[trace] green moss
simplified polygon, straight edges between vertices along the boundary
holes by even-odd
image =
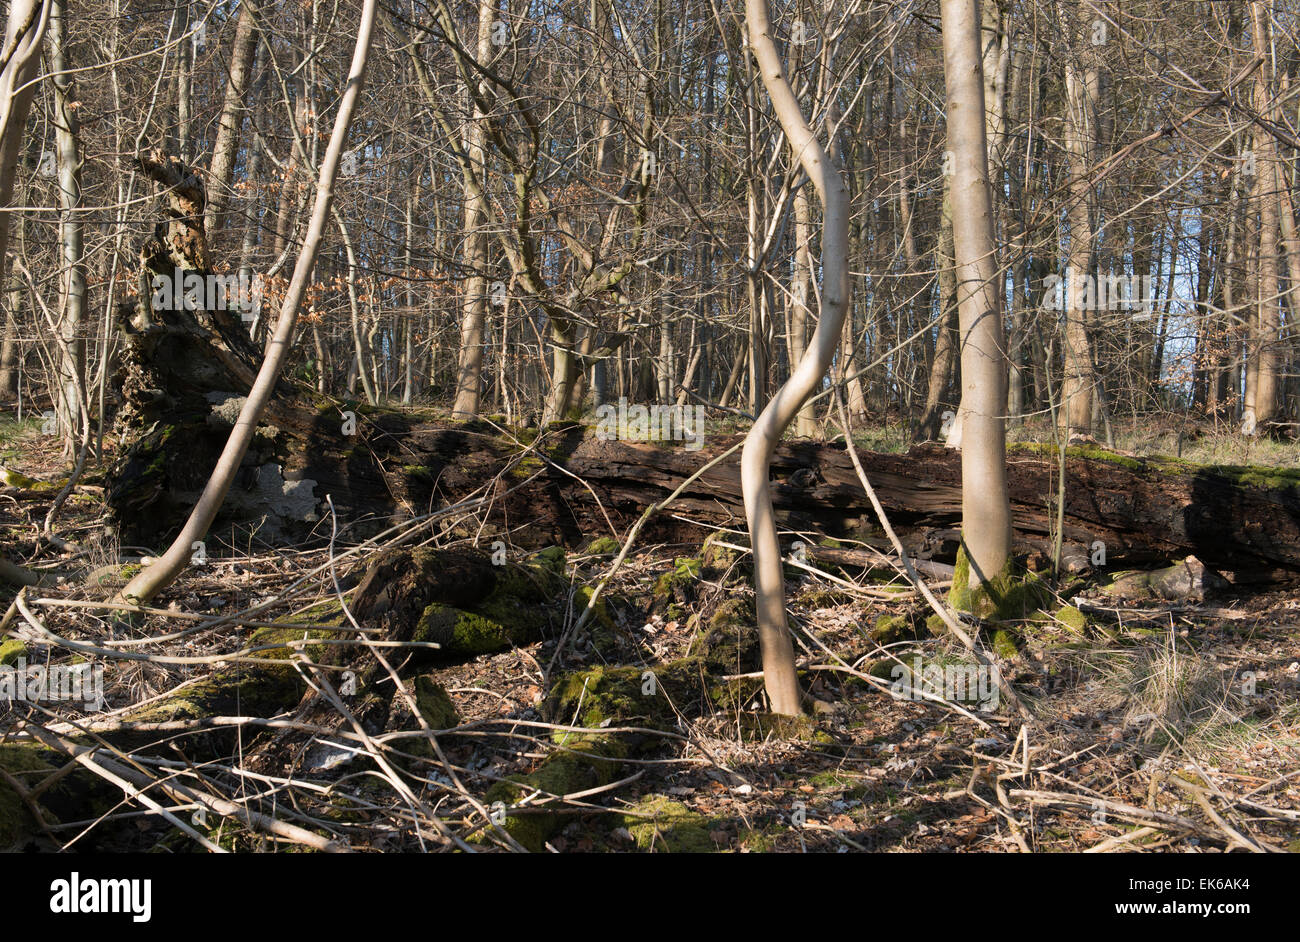
[[[991,641],[992,650],[1000,657],[1007,659],[1013,659],[1020,653],[1014,634],[1005,628],[999,628],[994,630]]]
[[[11,849],[37,832],[37,824],[26,804],[4,777],[0,776],[0,851]],[[54,772],[54,768],[41,758],[39,748],[23,744],[0,745],[0,768],[26,788],[32,787],[42,778]]]
[[[482,615],[457,609],[440,603],[433,603],[423,610],[411,640],[426,643],[432,642],[440,645],[440,654],[463,656],[472,656],[506,649],[512,645],[511,633],[504,625]]]
[[[661,575],[656,582],[653,592],[656,601],[661,607],[672,603],[685,604],[694,599],[696,590],[702,569],[701,559],[694,557],[680,557],[675,559],[673,569]]]
[[[605,785],[614,780],[621,760],[626,756],[626,747],[614,738],[606,736],[585,736],[570,742],[563,750],[550,756],[534,771],[521,777],[498,782],[488,790],[485,800],[489,807],[500,801],[506,808],[506,819],[500,826],[523,846],[534,852],[542,852],[548,839],[570,818],[557,812],[558,806],[552,801],[549,806],[535,798],[530,804],[537,807],[514,808],[521,799],[540,790],[548,795],[563,796]]]
[[[883,645],[893,643],[903,639],[909,633],[910,625],[908,618],[902,615],[883,615],[877,619],[870,633],[871,638],[879,644]]]
[[[630,808],[623,818],[623,823],[640,849],[647,852],[670,853],[713,853],[718,849],[710,836],[712,821],[705,816],[690,810],[684,805],[661,795],[648,795]]]
[[[599,666],[565,675],[556,684],[546,702],[546,713],[555,723],[595,728],[610,725],[671,729],[675,728],[677,711],[687,712],[694,703],[704,696],[703,665],[699,659],[689,657],[653,667],[628,666],[616,667]]]
[[[789,833],[789,829],[782,825],[770,825],[761,829],[742,829],[738,836],[738,844],[744,851],[752,853],[770,853],[776,850],[778,837]]]
[[[842,544],[840,541],[830,537],[822,537],[818,542],[818,546],[835,549],[842,548]]]
[[[602,594],[595,602],[592,618],[599,627],[609,630],[615,629],[615,623],[608,608],[606,596]],[[576,589],[574,595],[574,614],[580,616],[581,612],[587,609],[594,593],[594,587],[583,585]]]
[[[1170,456],[1152,459],[1165,474],[1212,475],[1224,479],[1237,486],[1258,488],[1268,490],[1287,490],[1300,486],[1300,469],[1258,465],[1199,464]]]
[[[746,741],[762,741],[773,738],[781,740],[802,742],[816,747],[827,748],[838,746],[833,737],[818,725],[815,718],[805,715],[794,716],[764,712],[740,714],[739,721],[741,738]]]
[[[592,556],[617,554],[622,548],[620,543],[615,539],[608,537],[601,537],[592,541],[583,552],[584,555]]]
[[[429,676],[423,674],[415,679],[415,701],[421,715],[430,728],[436,731],[451,729],[459,725],[460,718],[446,690]]]
[[[1051,596],[1050,590],[1035,573],[1018,571],[1010,559],[1000,572],[974,589],[970,587],[970,564],[963,545],[958,551],[949,598],[950,604],[959,611],[968,612],[988,621],[1010,621],[1026,619],[1045,605]]]
[[[7,666],[12,666],[21,658],[25,658],[28,652],[24,643],[17,639],[0,640],[0,665]]]
[[[76,767],[43,790],[35,800],[41,816],[47,824],[57,824],[61,821],[99,817],[120,806],[121,794],[117,788],[84,769]],[[68,761],[65,757],[34,743],[0,743],[0,767],[26,791],[40,785]],[[4,776],[0,776],[0,852],[23,849],[28,841],[39,838],[43,834],[27,804]],[[112,822],[99,825],[84,843],[91,850],[97,838],[112,839]]]
[[[6,486],[15,487],[30,491],[49,492],[56,492],[66,486],[66,478],[59,481],[43,481],[33,478],[11,469],[0,467],[0,482]]]
[[[523,602],[549,604],[559,595],[567,590],[569,582],[566,572],[564,550],[557,546],[542,551],[522,565],[509,565],[497,567],[495,594],[499,596],[511,596]]]
[[[739,546],[748,545],[748,536],[744,534],[734,534],[715,532],[705,539],[701,560],[701,575],[712,582],[724,579],[729,575],[734,578],[742,576],[741,567],[737,565],[745,554],[737,550],[718,545],[721,541]]]
[[[706,629],[694,638],[688,653],[692,656],[701,658],[710,672],[720,674],[736,674],[759,670],[760,664],[755,617],[752,599],[740,597],[725,600],[710,617]]]
[[[247,665],[241,664],[219,669],[205,680],[185,687],[161,700],[127,713],[122,719],[132,722],[158,722],[203,718],[215,715],[273,716],[291,707],[299,701],[307,687],[299,673],[289,664]],[[272,652],[263,652],[252,657],[259,658],[270,656]],[[288,653],[287,648],[274,649],[281,654]]]
[[[137,564],[119,565],[113,564],[96,568],[86,576],[84,582],[88,587],[97,588],[122,588],[144,568]]]
[[[1066,458],[1076,458],[1093,461],[1101,461],[1117,465],[1131,471],[1142,472],[1147,469],[1147,464],[1144,460],[1118,454],[1098,445],[1074,445],[1066,448]],[[1056,442],[1021,442],[1007,444],[1007,451],[1027,452],[1055,458],[1061,453]]]
[[[298,644],[292,647],[287,646],[289,642],[298,642],[320,639],[335,639],[351,636],[353,632],[337,599],[328,599],[302,611],[276,620],[298,625],[317,625],[317,628],[265,627],[255,630],[249,639],[253,646],[284,645],[255,653],[252,657],[274,660],[292,660],[295,656],[294,651],[298,651],[314,663],[330,664],[337,660],[340,645],[310,644]]]
[[[1057,622],[1065,626],[1074,633],[1082,635],[1086,632],[1088,621],[1086,616],[1076,606],[1066,605],[1057,610],[1054,616]]]

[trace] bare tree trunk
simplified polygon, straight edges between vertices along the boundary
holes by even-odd
[[[807,339],[807,325],[810,320],[813,270],[813,264],[810,246],[812,238],[812,214],[806,186],[796,193],[794,199],[796,245],[793,271],[792,300],[788,346],[791,369],[801,360],[805,352]],[[798,412],[795,432],[800,436],[811,437],[817,435],[817,424],[814,404],[806,401]]]
[[[478,414],[481,387],[488,281],[486,277],[488,237],[485,227],[487,214],[481,189],[467,185],[464,192],[465,228],[463,263],[467,273],[464,283],[463,309],[458,360],[458,373],[453,415],[465,419]],[[477,104],[481,97],[465,90],[472,118],[467,129],[465,145],[466,154],[480,180],[485,180],[486,134],[484,123],[487,119]],[[487,62],[490,58],[492,25],[497,16],[497,0],[480,0],[478,14],[477,57],[479,62]]]
[[[822,262],[823,286],[820,316],[808,351],[757,418],[742,450],[742,481],[754,563],[758,629],[766,689],[773,712],[798,715],[802,712],[792,646],[786,618],[782,567],[769,478],[769,464],[778,440],[805,400],[821,382],[834,359],[851,293],[848,263],[849,194],[838,166],[812,131],[789,84],[771,32],[766,0],[746,0],[746,23],[750,44],[775,114],[803,168],[813,182],[823,205]]]
[[[939,308],[942,313],[928,382],[926,403],[916,436],[918,441],[937,440],[943,431],[943,404],[957,360],[959,320],[953,264],[953,241],[951,207],[951,193],[945,192],[935,256],[937,275]]]
[[[1259,211],[1258,280],[1251,285],[1257,290],[1256,307],[1249,339],[1247,407],[1242,419],[1242,432],[1248,435],[1267,430],[1277,416],[1280,363],[1279,336],[1280,324],[1278,268],[1278,215],[1277,196],[1279,181],[1274,137],[1267,129],[1256,127],[1254,141],[1254,155],[1256,168],[1255,193]],[[1250,5],[1255,53],[1266,60],[1270,49],[1267,21],[1268,12],[1261,0],[1252,0]],[[1267,63],[1256,72],[1253,103],[1258,113],[1267,115],[1272,111]]]
[[[941,11],[945,69],[949,147],[953,154],[951,190],[955,265],[961,337],[962,415],[962,541],[970,567],[970,588],[1000,575],[1007,562],[1012,538],[1005,460],[1005,419],[1007,367],[993,226],[993,214],[986,155],[984,91],[981,76],[978,0],[943,0]]]
[[[240,132],[242,128],[251,73],[258,37],[256,24],[257,0],[240,0],[240,9],[231,51],[229,70],[230,78],[226,88],[211,158],[205,226],[210,246],[215,250],[220,232],[224,226],[224,211],[233,179]]]
[[[27,116],[35,90],[34,80],[39,65],[40,53],[50,14],[50,0],[11,0],[3,47],[0,51],[0,149],[0,211],[11,205],[18,159],[23,149]],[[0,557],[0,579],[12,583],[35,584],[36,576]],[[7,285],[7,254],[10,212],[0,212],[0,285]]]
[[[52,74],[60,214],[60,236],[63,270],[60,281],[61,302],[59,331],[62,341],[59,351],[60,397],[58,412],[65,436],[65,453],[71,454],[89,430],[83,425],[86,417],[85,340],[81,335],[86,303],[83,227],[80,219],[81,187],[79,124],[72,101],[72,78],[65,70],[66,7],[64,0],[52,0],[48,33],[49,58]]]
[[[1062,409],[1070,436],[1090,436],[1092,427],[1093,391],[1096,383],[1091,346],[1087,328],[1087,313],[1080,287],[1092,272],[1095,235],[1092,219],[1093,188],[1088,178],[1097,132],[1098,91],[1101,76],[1088,38],[1080,35],[1083,20],[1091,21],[1087,0],[1080,0],[1072,41],[1065,69],[1067,120],[1066,124],[1069,207],[1067,211],[1070,245],[1067,259],[1064,340],[1064,375],[1062,387]]]

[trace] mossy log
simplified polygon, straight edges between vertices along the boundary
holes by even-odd
[[[340,431],[345,404],[289,398],[273,404],[223,512],[224,522],[259,527],[259,537],[301,538],[313,532],[325,512],[323,496],[330,493],[343,523],[367,519],[372,529],[477,495],[490,499],[489,524],[508,530],[512,547],[585,546],[595,537],[622,536],[641,513],[739,438],[718,435],[701,451],[641,442],[601,441],[589,427],[554,425],[536,445],[547,460],[529,456],[508,470],[525,445],[484,422],[458,422],[432,415],[360,408],[354,437]],[[1066,457],[1064,555],[1087,564],[1097,542],[1105,544],[1106,568],[1152,568],[1193,555],[1236,582],[1300,582],[1300,474],[1137,459],[1072,449]],[[173,534],[205,479],[228,430],[221,407],[205,400],[201,408],[178,412],[134,441],[110,481],[108,497],[130,542],[160,545]],[[864,542],[891,554],[843,446],[790,440],[778,448],[772,465],[775,510],[782,527]],[[961,506],[960,456],[944,448],[918,447],[903,455],[862,454],[870,479],[910,555],[925,563],[955,562]],[[675,513],[655,517],[642,532],[648,542],[690,542],[708,534],[689,522],[745,529],[738,453],[701,476],[674,502]],[[1058,461],[1053,455],[1015,448],[1008,457],[1016,552],[1041,558],[1051,553]]]

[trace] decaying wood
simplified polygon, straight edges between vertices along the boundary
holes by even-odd
[[[492,501],[485,534],[528,549],[557,543],[576,547],[598,536],[620,536],[650,504],[660,500],[703,464],[736,442],[737,436],[715,436],[699,451],[678,444],[604,441],[583,425],[551,426],[528,457],[510,466],[526,445],[486,422],[461,423],[411,413],[356,411],[356,434],[344,435],[346,405],[281,399],[271,411],[226,509],[230,520],[263,520],[263,532],[302,535],[316,526],[325,494],[331,494],[344,522],[419,514],[482,492]],[[1191,555],[1237,582],[1292,582],[1300,580],[1300,495],[1294,488],[1258,486],[1229,470],[1104,457],[1069,456],[1066,465],[1064,544],[1076,557],[1087,559],[1104,543],[1107,569],[1162,566]],[[160,542],[187,507],[184,500],[201,484],[222,431],[221,405],[207,405],[138,443],[113,475],[108,495],[136,542]],[[811,537],[818,534],[886,548],[843,446],[789,440],[778,448],[772,464],[775,506],[782,528]],[[866,472],[912,556],[951,564],[958,548],[961,495],[960,458],[944,448],[921,446],[901,455],[865,454]],[[711,527],[745,528],[737,458],[732,457],[705,473],[679,496],[671,511],[649,521],[642,538],[650,542],[699,542]],[[1007,461],[1017,552],[1041,556],[1050,551],[1059,461],[1054,456],[1012,450]]]

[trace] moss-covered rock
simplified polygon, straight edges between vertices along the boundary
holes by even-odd
[[[680,557],[675,559],[673,568],[659,577],[655,584],[653,592],[653,609],[660,612],[668,611],[675,617],[682,614],[685,607],[695,601],[702,568],[701,559],[692,557]]]
[[[592,619],[596,626],[609,630],[615,629],[615,622],[610,612],[606,594],[602,594],[596,601],[594,606],[591,606],[591,600],[594,593],[594,587],[584,585],[576,588],[574,592],[573,603],[575,617],[579,617],[588,607],[592,607]]]
[[[719,532],[714,532],[705,540],[701,557],[701,577],[713,582],[745,579],[748,574],[748,554],[718,544],[727,543],[737,546],[748,546],[748,534],[734,534]]]
[[[310,628],[268,626],[255,630],[250,637],[248,660],[219,666],[214,672],[195,683],[185,685],[161,699],[128,712],[122,719],[140,723],[202,718],[217,715],[273,716],[296,705],[309,688],[295,661],[334,666],[345,664],[350,645],[310,643],[326,639],[351,639],[354,633],[337,599],[329,599],[306,610],[279,620],[293,624],[319,626]]]
[[[1081,610],[1072,605],[1064,605],[1053,614],[1056,622],[1062,625],[1075,634],[1082,635],[1086,633],[1088,625],[1088,619]]]
[[[484,801],[496,810],[504,806],[505,818],[499,825],[524,847],[534,852],[543,852],[547,840],[565,823],[566,816],[557,813],[558,805],[551,796],[561,797],[605,785],[614,780],[620,761],[627,755],[627,746],[612,736],[590,735],[569,740],[561,750],[549,756],[533,771],[525,775],[497,782],[488,791]],[[543,793],[521,807],[520,802],[539,791]]]
[[[583,555],[593,556],[610,555],[617,554],[621,549],[621,544],[616,540],[610,537],[601,537],[591,541],[583,551]]]
[[[70,760],[36,744],[28,743],[0,743],[0,768],[5,774],[0,776],[0,853],[24,849],[30,841],[42,842],[44,834],[29,805],[11,783],[10,778],[27,793],[40,785]],[[45,824],[56,824],[61,821],[95,817],[110,810],[121,797],[121,792],[95,775],[78,767],[41,792],[34,802]],[[105,836],[102,828],[92,833],[87,844],[92,847],[97,836]]]
[[[608,726],[634,726],[665,730],[675,728],[678,713],[697,712],[706,695],[703,662],[698,658],[689,657],[651,667],[628,666],[616,667],[599,666],[565,675],[557,683],[545,703],[546,714],[553,722],[596,729]],[[566,734],[557,734],[562,742]]]
[[[877,644],[884,645],[895,643],[908,637],[911,632],[910,621],[905,615],[881,615],[875,622],[870,632],[870,636]]]
[[[736,677],[711,683],[708,689],[708,695],[715,709],[733,714],[754,709],[757,696],[764,690],[764,682],[762,676],[756,677]]]
[[[701,659],[711,673],[724,674],[748,673],[760,669],[760,654],[752,598],[728,598],[721,603],[710,617],[705,629],[694,638],[689,650],[690,655]]]
[[[469,657],[506,649],[518,641],[527,641],[527,632],[515,631],[499,622],[480,614],[464,611],[438,602],[428,606],[421,615],[411,640],[422,643],[434,643],[439,645],[439,656]]]
[[[27,646],[19,639],[7,639],[0,642],[0,666],[14,666],[19,659],[27,656]]]
[[[714,853],[719,849],[710,836],[712,820],[663,795],[648,795],[626,811],[623,816],[623,824],[631,834],[638,848],[646,852],[667,853]]]
[[[759,741],[775,739],[802,742],[819,748],[833,748],[839,745],[833,736],[819,725],[814,717],[806,715],[793,716],[767,712],[754,712],[740,715],[740,731],[742,739],[749,741]]]
[[[416,705],[423,719],[433,731],[452,729],[460,724],[460,718],[445,688],[428,675],[421,675],[415,678],[414,690]]]

